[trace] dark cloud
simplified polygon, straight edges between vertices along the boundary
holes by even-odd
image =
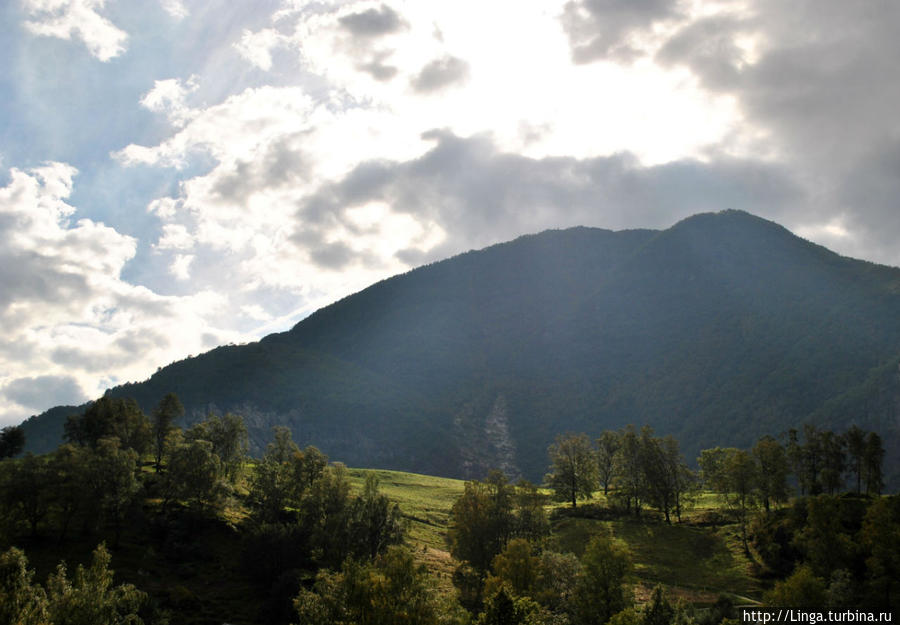
[[[377,9],[372,8],[362,12],[349,14],[338,19],[341,26],[355,36],[368,38],[377,37],[396,32],[405,27],[405,23],[397,12],[389,6],[383,4]]]
[[[338,183],[325,186],[305,202],[297,217],[304,231],[318,223],[342,220],[345,209],[372,201],[386,202],[396,213],[407,213],[425,221],[436,223],[448,233],[448,238],[439,248],[423,253],[414,249],[403,250],[396,256],[405,262],[422,262],[542,229],[580,225],[592,225],[613,228],[667,226],[681,218],[698,212],[734,208],[761,214],[796,201],[800,193],[794,182],[776,167],[758,161],[724,158],[708,163],[690,159],[645,168],[630,154],[584,159],[557,157],[538,159],[498,151],[488,136],[461,138],[443,131],[433,131],[427,135],[436,145],[420,158],[405,162],[368,162],[359,166]]]
[[[252,161],[239,161],[231,172],[221,176],[213,187],[213,192],[225,201],[244,204],[251,194],[260,189],[278,187],[306,178],[309,173],[309,165],[303,152],[294,146],[300,137],[295,134],[280,139],[269,146],[262,158]]]
[[[736,17],[727,15],[718,15],[693,22],[682,28],[662,46],[656,56],[657,60],[666,65],[682,63],[690,66],[694,72],[702,75],[707,86],[719,90],[734,87],[739,77],[743,55],[735,40],[736,36],[740,34],[745,23]]]
[[[3,390],[3,394],[10,400],[25,407],[33,409],[42,409],[48,406],[67,404],[81,404],[88,399],[74,378],[67,376],[44,375],[35,377],[19,378],[8,383]]]
[[[383,64],[377,61],[373,61],[369,63],[357,66],[357,69],[371,75],[376,80],[383,82],[390,81],[398,72],[398,67]]]
[[[645,34],[651,30],[654,23],[680,16],[679,0],[572,0],[565,5],[561,20],[569,40],[573,61],[580,64],[605,59],[631,61],[641,52],[633,45],[632,37],[637,34]]]
[[[416,77],[412,79],[411,83],[414,90],[419,93],[429,93],[438,91],[448,86],[467,81],[469,74],[469,64],[463,60],[450,55],[434,60],[425,65]]]
[[[714,92],[733,96],[746,120],[744,128],[761,130],[766,139],[761,148],[767,149],[804,184],[816,202],[794,207],[783,219],[789,225],[826,224],[834,220],[842,221],[853,231],[838,250],[898,265],[900,256],[886,241],[900,237],[900,223],[896,211],[900,122],[895,111],[900,110],[900,39],[896,34],[896,24],[900,23],[900,4],[859,0],[839,2],[762,0],[752,4],[752,13],[733,13],[687,24],[660,49],[656,59],[667,66],[685,66],[701,79],[701,84]],[[749,53],[737,44],[755,40],[757,49]]]
[[[368,73],[376,80],[383,82],[391,80],[398,72],[398,68],[394,66],[384,63],[391,55],[392,51],[381,51],[374,54],[372,59],[366,63],[362,63],[357,66],[358,70]]]
[[[12,249],[14,250],[0,250],[0,313],[13,302],[30,301],[40,301],[50,304],[64,304],[70,301],[79,301],[90,289],[84,275],[68,271],[55,259],[37,252]]]

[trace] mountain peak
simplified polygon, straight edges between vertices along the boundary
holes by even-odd
[[[249,345],[224,347],[163,368],[145,382],[111,389],[113,396],[133,396],[147,412],[168,392],[178,393],[192,420],[214,410],[244,414],[256,451],[263,447],[273,425],[288,425],[299,444],[315,444],[335,459],[352,465],[400,469],[458,477],[481,477],[492,466],[507,466],[534,481],[544,473],[547,445],[562,431],[584,431],[592,435],[628,424],[646,424],[682,440],[689,457],[708,445],[748,446],[763,434],[775,434],[810,419],[837,428],[854,420],[867,429],[898,422],[896,402],[881,400],[900,393],[900,382],[882,374],[900,362],[900,271],[843,258],[793,235],[777,224],[741,211],[731,210],[692,216],[663,231],[578,228],[545,232],[464,254],[387,279],[316,312],[289,331]],[[53,428],[57,442],[63,432],[58,410],[27,422],[26,437],[36,442],[39,428]]]

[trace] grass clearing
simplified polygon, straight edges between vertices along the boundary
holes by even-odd
[[[378,478],[380,492],[399,505],[404,518],[409,522],[407,541],[414,551],[418,560],[427,565],[429,569],[437,575],[441,585],[450,585],[450,577],[455,566],[447,549],[446,539],[450,510],[454,503],[463,492],[465,482],[461,480],[386,470],[348,469],[353,495],[362,492],[367,476],[374,473]]]
[[[696,603],[712,603],[719,594],[728,594],[751,600],[759,595],[760,589],[756,580],[750,573],[750,562],[744,554],[731,526],[703,527],[674,523],[670,525],[657,520],[627,518],[612,520],[604,520],[564,517],[554,522],[551,548],[561,551],[571,551],[580,557],[592,536],[606,532],[627,550],[631,558],[638,583],[636,594],[639,601],[645,599],[656,584],[663,584],[674,596]]]

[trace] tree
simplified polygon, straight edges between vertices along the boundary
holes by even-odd
[[[881,497],[874,500],[867,510],[862,526],[861,541],[867,551],[866,565],[869,589],[876,604],[886,608],[896,608],[897,604],[896,597],[897,591],[900,586],[900,499],[896,495],[892,497]]]
[[[541,561],[539,557],[533,554],[533,547],[527,540],[520,538],[514,538],[509,542],[501,553],[494,557],[492,564],[493,574],[486,580],[485,595],[490,596],[505,585],[515,596],[535,596]]]
[[[346,468],[339,462],[328,466],[311,485],[303,499],[300,514],[300,524],[310,537],[310,544],[316,561],[323,566],[338,567],[351,552],[349,529],[350,513],[349,484]]]
[[[577,580],[582,568],[580,563],[575,555],[571,553],[560,553],[546,550],[541,553],[536,584],[535,599],[554,613],[566,613],[571,610],[573,595]]]
[[[250,500],[255,510],[255,514],[262,522],[276,522],[281,520],[286,507],[299,508],[303,496],[315,480],[319,478],[327,465],[327,457],[314,447],[309,446],[301,452],[291,438],[291,433],[288,428],[277,426],[274,429],[274,440],[269,444],[261,462],[257,464],[250,481]]]
[[[84,506],[87,495],[86,483],[88,483],[87,460],[88,451],[83,448],[70,444],[60,445],[52,455],[48,464],[49,482],[48,487],[51,505],[51,515],[56,519],[56,523],[59,529],[59,542],[62,543],[65,539],[72,520]]]
[[[425,566],[416,564],[411,554],[400,546],[393,546],[373,562],[365,564],[351,559],[345,560],[339,572],[320,571],[312,590],[302,589],[294,602],[300,623],[307,625],[331,625],[337,623],[357,623],[371,625],[438,625],[446,610],[429,586]]]
[[[866,441],[865,438],[866,432],[854,424],[853,426],[844,433],[844,439],[849,457],[849,468],[856,477],[856,492],[861,493],[861,484],[863,473],[863,461],[865,454]]]
[[[794,536],[794,544],[801,548],[805,555],[804,561],[812,570],[815,575],[827,580],[835,570],[851,565],[851,560],[856,548],[851,538],[844,530],[842,523],[842,502],[838,497],[826,495],[807,498],[806,505],[807,514],[804,528]]]
[[[728,459],[738,450],[735,448],[728,448],[717,447],[703,450],[697,460],[700,468],[702,480],[706,487],[718,493],[725,493],[728,489],[728,480],[726,468]]]
[[[756,507],[757,499],[758,468],[750,454],[743,450],[735,450],[727,459],[725,463],[726,485],[727,489],[725,493],[726,504],[740,527],[742,541],[745,551],[749,554],[749,548],[747,532],[751,511]]]
[[[830,494],[834,494],[842,488],[844,483],[844,473],[846,469],[846,458],[845,443],[843,437],[835,435],[831,430],[825,430],[820,433],[820,441],[822,460],[822,467],[820,473],[820,477],[823,490]]]
[[[546,477],[547,484],[552,488],[559,499],[571,502],[573,508],[577,506],[577,499],[588,499],[598,487],[598,473],[597,462],[591,447],[590,439],[584,434],[568,434],[556,437],[556,442],[548,448],[551,464],[550,471]]]
[[[111,556],[102,543],[94,550],[90,567],[78,566],[72,579],[68,578],[65,564],[60,564],[54,574],[49,577],[47,585],[50,623],[73,625],[141,625],[144,621],[137,615],[149,602],[148,595],[129,583],[113,587],[114,572],[109,569]]]
[[[166,477],[166,503],[173,498],[186,500],[193,509],[202,514],[206,508],[218,506],[227,491],[224,481],[224,472],[222,463],[213,450],[213,444],[207,440],[197,439],[188,442],[172,452]]]
[[[739,525],[744,548],[749,554],[749,547],[747,537],[747,527],[749,523],[750,513],[756,505],[758,496],[758,485],[760,481],[758,466],[751,454],[745,451],[734,448],[717,448],[703,450],[698,460],[706,484],[724,497],[727,509]]]
[[[194,425],[186,432],[185,437],[186,441],[201,440],[208,440],[212,445],[212,451],[221,461],[225,477],[231,482],[235,482],[242,468],[248,452],[249,445],[248,432],[241,416],[228,413],[223,417],[210,414],[206,421]]]
[[[626,553],[612,542],[610,536],[598,535],[593,538],[586,548],[582,561],[583,569],[577,580],[573,598],[573,622],[577,625],[590,625],[606,623],[613,615],[626,608],[630,602],[630,591],[626,588],[625,581],[630,568],[630,563]]]
[[[804,565],[799,567],[789,578],[776,582],[774,588],[763,595],[763,603],[768,606],[777,607],[803,606],[810,608],[820,608],[825,606],[826,598],[825,580],[815,576],[810,568]]]
[[[0,430],[0,459],[9,458],[13,457],[21,453],[25,443],[25,436],[24,429],[20,426],[8,426]]]
[[[866,438],[863,463],[867,494],[880,494],[883,487],[883,480],[882,465],[885,452],[882,443],[881,438],[876,432],[870,432]]]
[[[122,447],[135,450],[140,455],[147,451],[151,438],[151,431],[148,418],[142,411],[135,400],[105,396],[91,403],[82,415],[70,416],[64,426],[66,440],[83,446],[96,447],[100,440],[113,437],[118,438]]]
[[[616,468],[615,457],[620,445],[620,436],[616,431],[605,430],[596,441],[598,470],[599,480],[603,487],[604,496],[608,496],[608,489],[616,475]]]
[[[144,625],[140,615],[150,612],[148,595],[130,584],[113,586],[113,572],[109,570],[110,554],[102,544],[95,549],[90,567],[78,566],[73,577],[69,578],[65,564],[61,563],[49,578],[46,590],[39,584],[33,582],[34,572],[27,569],[27,560],[21,550],[14,548],[0,554],[0,623],[22,625]],[[152,613],[149,623],[157,622]]]
[[[175,393],[168,393],[161,401],[153,413],[152,420],[152,430],[155,460],[155,469],[157,473],[160,471],[162,460],[165,453],[167,439],[175,421],[185,415],[185,409]]]
[[[118,545],[126,514],[130,508],[140,487],[136,474],[138,455],[134,449],[121,447],[118,437],[100,439],[86,457],[85,481],[92,501],[103,520],[112,526],[114,531],[114,546]]]
[[[33,584],[34,571],[27,568],[27,560],[23,551],[14,547],[0,554],[0,623],[22,625],[47,625],[47,599],[44,590],[38,585]]]
[[[670,512],[674,511],[680,522],[682,497],[691,484],[691,473],[681,457],[677,440],[670,436],[660,439],[651,436],[652,430],[644,427],[641,434],[641,460],[644,476],[643,482],[647,485],[646,491],[652,505],[664,513],[666,522],[670,523]]]
[[[488,596],[483,611],[475,621],[476,625],[539,625],[545,622],[543,611],[539,605],[528,597],[521,596],[517,597],[508,592],[506,587],[502,586]]]
[[[502,473],[494,470],[485,482],[471,481],[465,483],[464,492],[457,500],[451,509],[448,539],[451,554],[458,560],[467,562],[482,575],[487,571],[494,557],[501,552],[509,539],[513,536],[515,525],[515,518],[513,510],[513,490]]]
[[[4,492],[5,505],[19,517],[28,523],[32,537],[37,536],[38,525],[47,515],[49,501],[47,487],[49,476],[45,458],[36,456],[29,452],[25,457],[16,462],[6,482]]]
[[[513,499],[514,503],[514,513],[515,519],[513,531],[513,535],[538,543],[550,534],[550,524],[544,509],[547,496],[538,491],[537,487],[525,480],[520,480],[516,485]]]
[[[378,478],[373,472],[367,476],[363,494],[350,504],[349,536],[352,554],[357,557],[372,559],[385,551],[388,546],[401,543],[405,533],[399,506],[391,503],[389,499],[378,491]]]
[[[787,475],[789,470],[787,456],[784,449],[778,441],[769,434],[759,439],[753,449],[753,455],[759,469],[759,490],[765,511],[769,514],[771,502],[782,502],[787,501],[788,493]]]
[[[620,435],[620,443],[616,458],[616,469],[620,482],[617,487],[617,494],[626,500],[626,510],[630,511],[633,507],[636,515],[640,515],[641,507],[641,501],[645,493],[644,473],[642,463],[640,442],[633,425],[627,425]]]
[[[653,590],[650,601],[644,609],[642,616],[642,625],[670,625],[674,622],[676,614],[676,610],[671,604],[661,586],[657,585]]]

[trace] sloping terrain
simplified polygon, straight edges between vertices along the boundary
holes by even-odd
[[[547,444],[561,431],[596,433],[630,423],[652,425],[659,434],[675,434],[689,458],[709,445],[748,445],[764,433],[776,434],[810,420],[839,430],[854,422],[865,428],[878,429],[889,446],[895,438],[900,408],[900,270],[842,257],[795,236],[777,224],[737,211],[693,216],[664,231],[612,231],[584,228],[546,232],[465,254],[390,278],[314,313],[290,330],[248,345],[228,346],[164,367],[145,382],[110,389],[115,396],[134,396],[148,412],[166,392],[176,391],[194,420],[210,409],[245,414],[257,450],[267,441],[272,425],[289,425],[300,444],[313,444],[350,465],[408,470],[457,477],[481,477],[493,465],[538,481],[545,470]],[[25,422],[29,441],[58,441],[65,412],[58,409]]]

